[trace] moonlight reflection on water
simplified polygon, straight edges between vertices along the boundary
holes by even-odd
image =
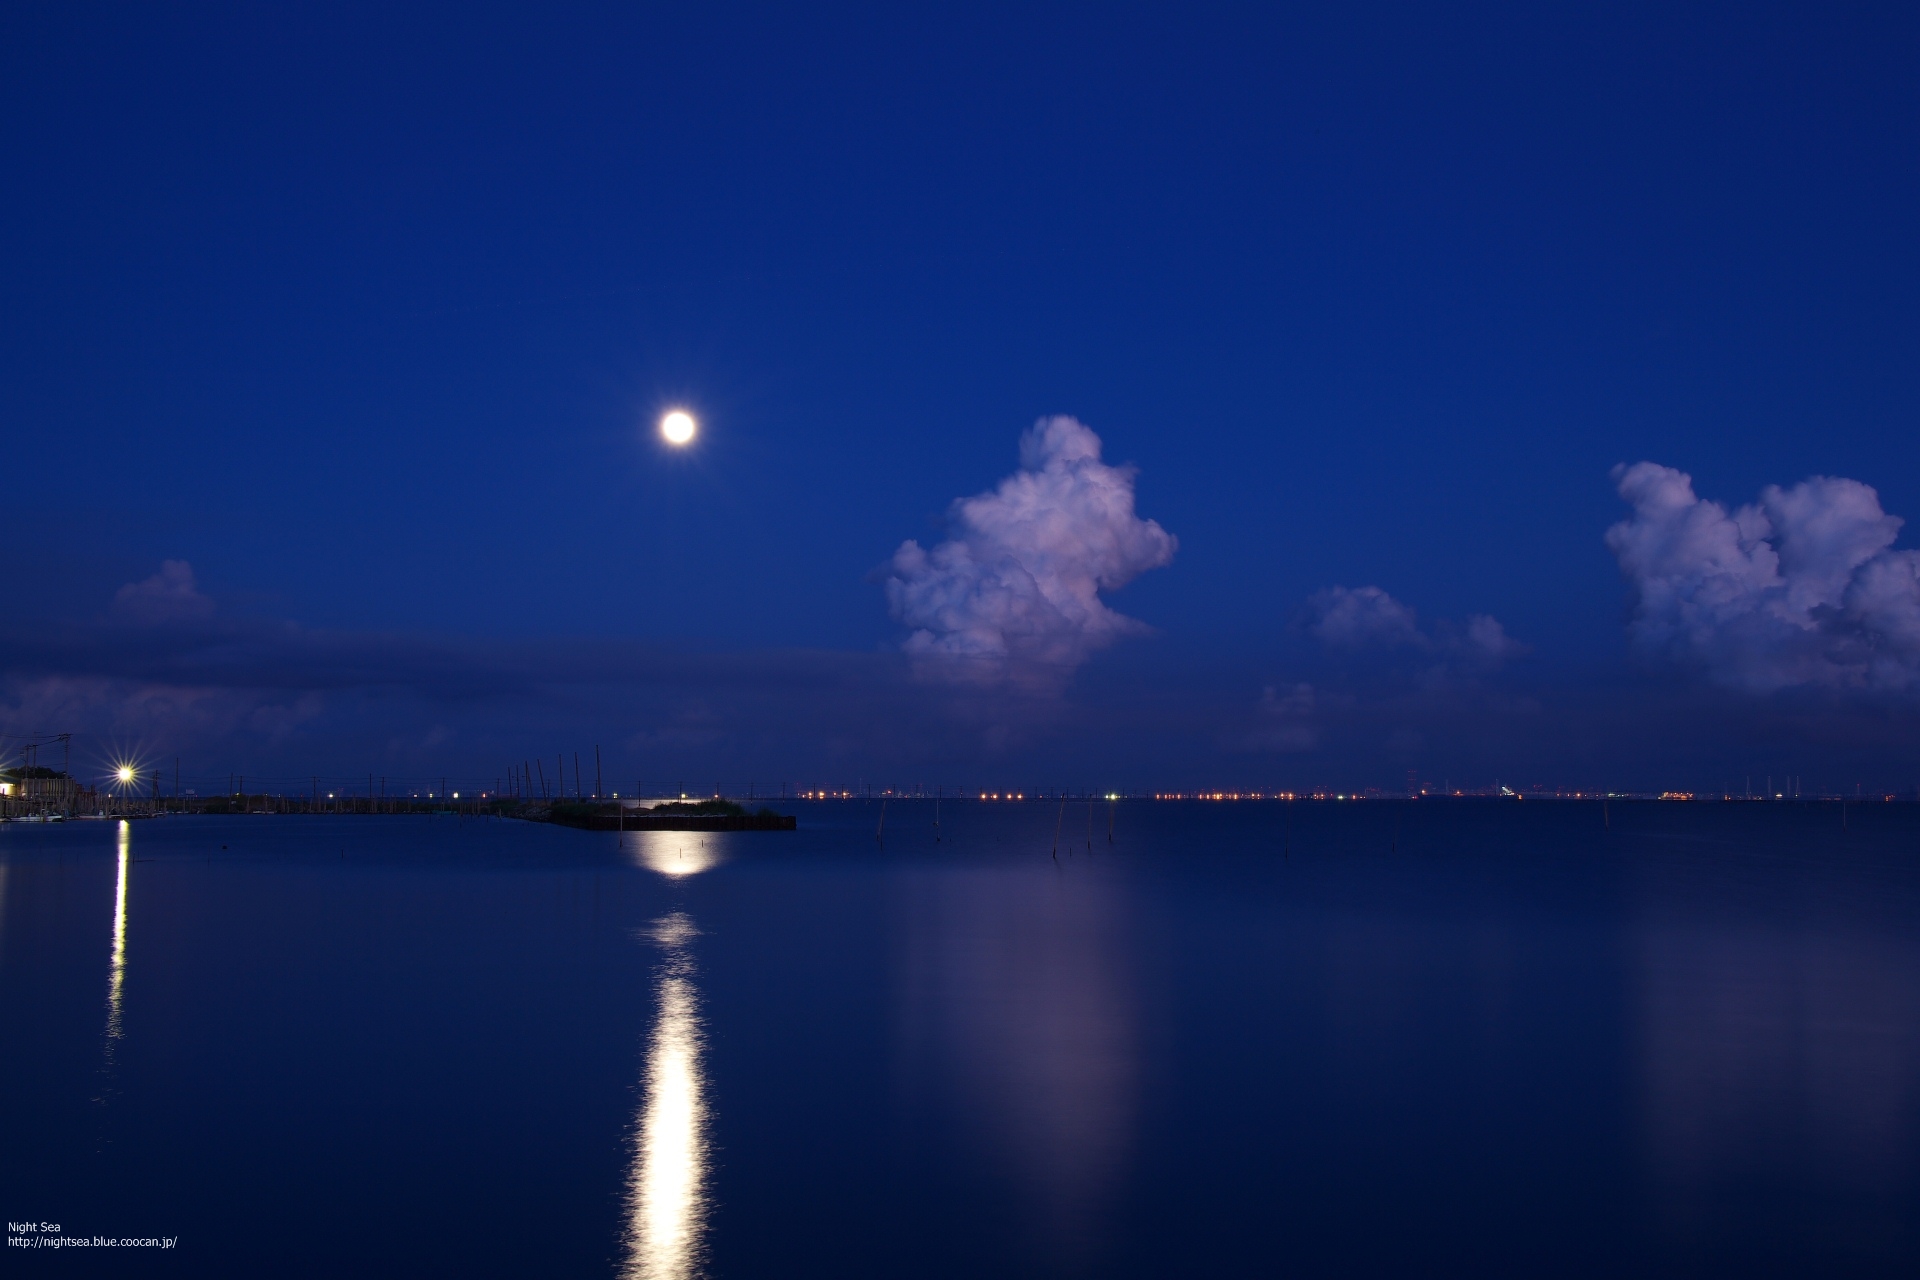
[[[117,842],[117,870],[114,915],[109,971],[107,1037],[109,1042],[108,1054],[111,1059],[112,1041],[121,1039],[124,982],[128,875],[130,856],[130,824],[123,820],[118,823]]]
[[[692,981],[694,969],[688,945],[698,932],[688,915],[677,912],[654,921],[644,933],[666,953],[656,988],[657,1014],[648,1051],[643,1097],[636,1123],[635,1156],[629,1178],[627,1260],[623,1273],[630,1280],[679,1280],[699,1274],[707,1210],[708,1118],[704,1094],[698,993]]]
[[[677,879],[698,874],[718,866],[724,859],[719,843],[708,833],[675,831],[634,831],[622,833],[622,847],[636,865],[671,879]]]

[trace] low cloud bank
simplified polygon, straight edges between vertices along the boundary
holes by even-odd
[[[1875,691],[1911,691],[1920,686],[1920,552],[1890,549],[1904,521],[1882,511],[1875,489],[1851,479],[1815,476],[1789,489],[1769,485],[1753,503],[1733,511],[1695,495],[1690,475],[1649,461],[1614,470],[1619,492],[1634,514],[1609,529],[1605,538],[1637,596],[1629,634],[1641,651],[1699,667],[1716,683],[1760,694],[1795,687]]]
[[[141,760],[183,756],[188,777],[218,765],[256,776],[287,763],[301,771],[344,761],[385,773],[484,767],[490,778],[505,760],[554,746],[605,745],[610,769],[622,759],[650,762],[649,771],[714,755],[735,762],[758,750],[792,759],[831,758],[893,735],[933,737],[926,710],[905,696],[914,686],[899,655],[794,650],[703,654],[614,639],[497,640],[304,628],[289,621],[228,613],[198,590],[190,564],[169,560],[156,575],[120,588],[103,614],[91,619],[0,620],[0,736],[69,731],[83,744],[76,768],[106,768],[106,747]]]
[[[1069,416],[1041,419],[1021,440],[1021,468],[991,492],[955,501],[950,514],[952,536],[928,550],[912,539],[902,544],[888,564],[885,588],[892,618],[911,629],[903,648],[930,670],[959,679],[1052,686],[1062,681],[1093,652],[1126,635],[1145,632],[1144,624],[1111,610],[1099,597],[1144,572],[1171,563],[1178,541],[1154,521],[1135,515],[1134,470],[1101,462],[1101,441],[1093,431]]]
[[[185,787],[228,786],[230,770],[257,786],[304,792],[316,772],[360,788],[370,772],[399,786],[450,775],[489,787],[517,761],[602,749],[607,779],[684,779],[704,787],[772,781],[896,785],[1305,788],[1404,785],[1405,776],[1667,789],[1740,788],[1743,773],[1804,776],[1809,789],[1910,789],[1920,725],[1868,699],[1760,701],[1708,687],[1651,686],[1623,671],[1547,687],[1519,672],[1493,680],[1469,676],[1447,645],[1471,643],[1472,629],[1413,619],[1424,640],[1357,652],[1332,647],[1326,661],[1282,675],[1259,657],[1147,645],[1083,673],[1089,685],[1076,700],[977,697],[978,686],[928,684],[905,653],[784,650],[698,652],[615,638],[553,637],[520,640],[318,629],[245,613],[223,598],[144,623],[131,617],[105,586],[93,618],[13,614],[0,619],[0,732],[74,732],[74,768],[96,778],[121,756],[180,768]],[[1302,626],[1293,641],[1326,647]]]

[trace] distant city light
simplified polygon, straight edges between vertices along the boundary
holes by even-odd
[[[131,766],[123,765],[117,769],[116,774],[119,781],[123,784],[131,783],[135,777],[135,771]]]

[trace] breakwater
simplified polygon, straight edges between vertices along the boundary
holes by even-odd
[[[687,803],[662,803],[647,809],[614,803],[560,802],[544,806],[545,814],[527,817],[585,830],[604,831],[743,831],[756,830],[787,831],[797,829],[797,818],[764,808],[750,813],[736,803],[722,800]]]
[[[681,805],[665,803],[649,809],[628,803],[452,798],[311,796],[259,794],[201,797],[128,798],[87,791],[61,797],[64,803],[55,806],[40,798],[0,803],[0,821],[30,821],[94,818],[154,818],[169,815],[235,815],[258,816],[329,815],[403,815],[507,818],[566,826],[581,830],[628,831],[657,830],[710,831],[796,830],[797,818],[764,809],[752,813],[728,801],[712,801]]]

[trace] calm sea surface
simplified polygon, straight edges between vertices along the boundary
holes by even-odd
[[[619,1277],[1920,1275],[1920,805],[1814,806],[1614,805],[1492,804],[1127,803],[1107,805],[944,804],[892,802],[877,844],[878,803],[800,805],[798,833],[584,833],[481,818],[218,817],[0,827],[0,1195],[8,1220],[58,1223],[64,1236],[178,1237],[173,1250],[7,1249],[19,1275]]]

